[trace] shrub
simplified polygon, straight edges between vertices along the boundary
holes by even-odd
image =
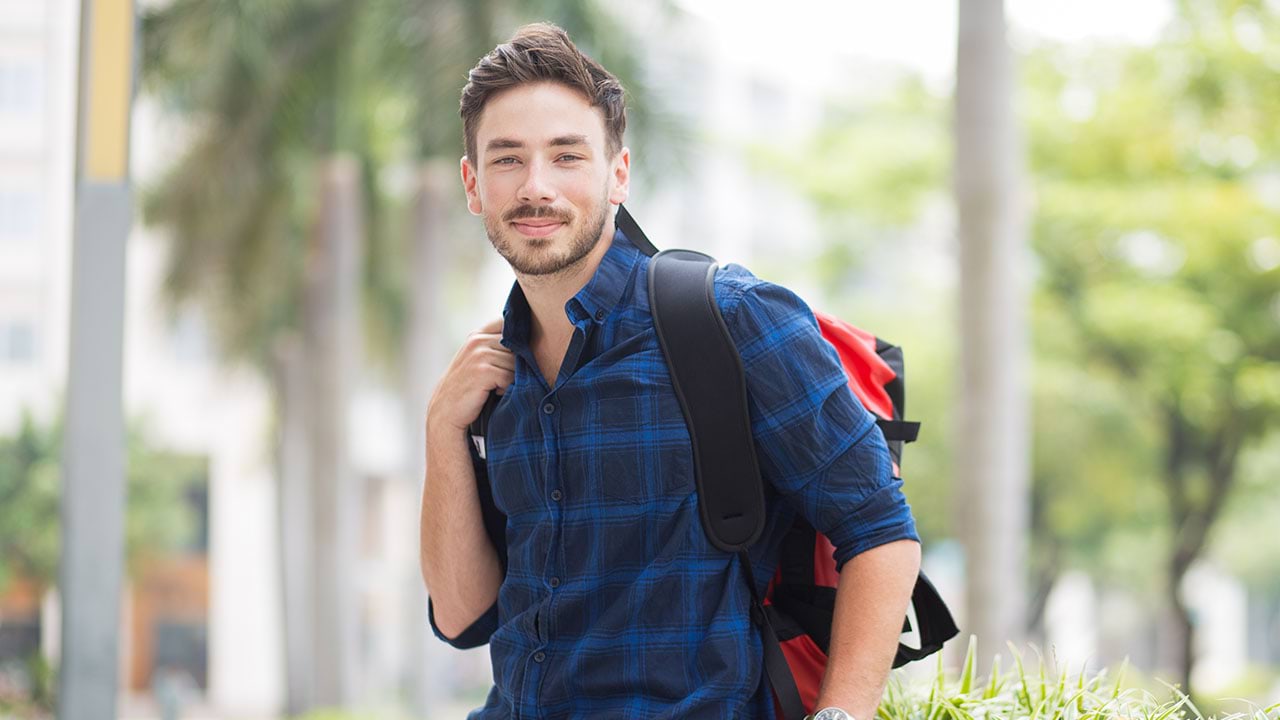
[[[1146,689],[1125,686],[1126,664],[1112,678],[1106,669],[1090,676],[1083,672],[1072,678],[1064,668],[1055,674],[1049,671],[1043,659],[1030,671],[1024,666],[1020,654],[1013,649],[1014,667],[1002,673],[998,656],[985,680],[977,673],[976,642],[972,636],[958,679],[951,679],[943,669],[940,655],[937,670],[930,683],[909,685],[896,675],[891,679],[877,714],[879,720],[982,720],[989,718],[1007,720],[1184,720],[1188,718],[1207,720],[1189,697],[1174,687],[1166,685],[1170,695],[1162,699]],[[1263,708],[1241,701],[1242,711],[1217,716],[1217,720],[1280,720],[1280,702]]]

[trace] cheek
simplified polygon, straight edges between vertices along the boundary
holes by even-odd
[[[602,196],[606,196],[610,188],[609,177],[595,173],[574,178],[570,189],[566,187],[566,194],[573,198],[575,204],[584,205],[593,205],[600,202]]]
[[[482,210],[493,211],[501,206],[505,191],[501,179],[490,176],[482,183],[478,183],[475,190],[474,196],[468,199],[474,213]]]
[[[484,183],[478,186],[479,195],[482,201],[490,205],[501,204],[513,198],[517,193],[521,184],[519,173],[507,172],[505,173],[494,173],[487,176]]]

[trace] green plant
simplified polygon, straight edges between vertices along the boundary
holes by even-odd
[[[29,656],[26,665],[30,683],[31,700],[34,706],[45,711],[52,712],[55,704],[57,680],[57,668],[47,660],[41,652],[35,652]]]
[[[972,637],[958,678],[952,680],[943,667],[940,655],[937,671],[928,685],[908,685],[895,675],[891,680],[877,714],[877,720],[982,720],[986,718],[1018,720],[1207,720],[1190,698],[1175,687],[1166,685],[1170,694],[1164,699],[1147,690],[1125,684],[1127,663],[1112,677],[1107,669],[1090,675],[1082,671],[1073,677],[1065,668],[1054,673],[1042,657],[1037,667],[1027,668],[1017,650],[1011,646],[1014,668],[1001,672],[998,655],[985,679],[978,674],[976,640]],[[1267,707],[1249,706],[1246,710],[1218,715],[1216,720],[1280,720],[1280,702]]]
[[[54,705],[56,671],[38,652],[31,655],[24,661],[12,659],[0,667],[0,720],[43,720],[52,716]]]

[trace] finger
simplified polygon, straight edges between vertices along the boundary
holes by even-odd
[[[514,372],[515,368],[515,356],[508,352],[497,352],[491,351],[486,354],[485,360],[495,367],[498,367],[510,372]]]
[[[493,389],[500,395],[506,394],[505,393],[506,388],[512,384],[514,380],[513,374],[504,371],[500,371],[498,379],[495,381]]]
[[[504,387],[513,383],[514,381],[514,374],[511,370],[499,368],[497,371],[496,385]]]
[[[488,334],[501,333],[504,323],[504,318],[499,318],[489,322],[480,329],[479,332]]]
[[[490,336],[486,336],[483,342],[483,346],[500,352],[506,354],[512,354],[510,350],[500,343],[502,336],[499,334],[495,334]]]
[[[494,354],[484,358],[474,365],[472,371],[476,377],[483,378],[496,382],[501,379],[504,384],[508,384],[514,380],[515,372],[515,364],[504,357]]]

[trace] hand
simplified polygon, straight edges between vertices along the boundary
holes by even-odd
[[[497,319],[487,324],[469,336],[455,356],[434,390],[427,412],[427,427],[449,430],[463,430],[478,417],[491,390],[495,390],[501,395],[514,380],[515,356],[500,343],[503,320]]]

